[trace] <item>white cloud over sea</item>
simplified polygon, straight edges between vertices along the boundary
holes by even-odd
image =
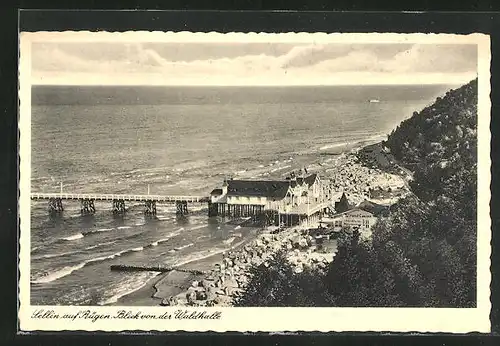
[[[32,44],[31,55],[32,69],[31,76],[33,84],[64,85],[76,84],[83,85],[324,85],[347,84],[456,84],[467,82],[477,76],[477,46],[469,44],[409,44],[405,43],[363,44],[331,43],[316,44],[312,43],[219,43],[170,42],[142,43],[116,42],[37,42]]]

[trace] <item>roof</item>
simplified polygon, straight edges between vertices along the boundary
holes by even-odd
[[[344,212],[337,214],[336,214],[332,217],[336,218],[356,212],[366,215],[374,217],[373,213],[367,211],[359,208],[357,207],[355,207]]]
[[[236,180],[228,180],[228,189],[227,196],[253,196],[266,197],[278,199],[281,199],[285,197],[287,193],[291,183],[290,181],[280,181]]]
[[[358,205],[359,210],[360,209],[369,212],[375,215],[378,215],[389,212],[389,206],[387,206],[379,204],[366,200],[362,202]]]
[[[306,177],[298,177],[294,179],[290,179],[291,183],[291,187],[293,188],[298,185],[302,185],[305,183],[309,186],[313,185],[317,177],[317,174],[312,174]]]
[[[223,192],[222,189],[218,188],[211,191],[213,192],[209,193],[212,195],[222,195]]]
[[[317,176],[317,174],[312,174],[304,178],[305,183],[310,186],[313,185],[316,180]]]

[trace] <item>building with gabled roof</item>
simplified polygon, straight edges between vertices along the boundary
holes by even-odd
[[[322,223],[332,226],[337,229],[342,228],[352,229],[350,230],[356,229],[360,231],[370,231],[373,226],[377,221],[377,217],[372,213],[368,211],[355,207],[353,208],[348,210],[337,214],[330,218],[322,220]]]
[[[287,218],[286,224],[295,224],[301,221],[303,217],[308,217],[323,212],[326,207],[328,194],[324,193],[324,186],[318,174],[311,174],[305,177],[290,177],[284,180],[243,180],[233,179],[225,180],[221,189],[214,189],[211,193],[211,203],[215,205],[210,215],[249,216],[266,212],[278,214],[278,219]]]

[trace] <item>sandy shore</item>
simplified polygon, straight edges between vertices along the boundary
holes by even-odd
[[[115,303],[110,305],[119,306],[158,306],[163,299],[180,294],[189,288],[193,281],[199,280],[203,279],[203,275],[196,275],[177,271],[173,271],[168,273],[160,273],[155,277],[147,281],[144,286],[133,292],[122,297]],[[210,271],[214,266],[222,261],[223,255],[220,251],[212,256],[190,262],[178,267],[182,269],[194,269],[202,271]],[[254,236],[227,249],[234,251],[247,244],[252,241],[255,237]]]

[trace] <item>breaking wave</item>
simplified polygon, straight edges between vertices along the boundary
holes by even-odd
[[[80,239],[84,237],[92,234],[110,231],[114,230],[114,228],[104,228],[100,229],[92,230],[75,234],[67,237],[61,238],[62,240],[69,241]],[[123,227],[130,228],[130,226],[120,226]],[[117,228],[120,229],[120,227]]]
[[[115,303],[121,298],[140,289],[145,286],[146,286],[149,280],[162,273],[154,273],[148,272],[135,275],[125,282],[121,282],[115,287],[111,291],[111,296],[103,299],[96,304],[101,305],[107,305]]]
[[[70,241],[80,239],[84,237],[84,234],[83,233],[79,233],[68,237],[62,238],[63,240]]]
[[[201,225],[193,227],[189,229],[190,231],[199,229],[208,227],[208,224],[203,224],[205,225]]]
[[[167,241],[173,237],[177,235],[184,230],[184,228],[180,228],[175,231],[170,233],[168,237],[160,239],[151,243],[147,245],[124,250],[105,256],[98,257],[87,260],[73,266],[68,266],[50,273],[41,277],[35,279],[31,283],[48,283],[56,280],[66,276],[90,264],[107,260],[113,259],[120,256],[134,252],[138,252],[142,251],[146,248],[153,246],[157,246],[159,244]],[[183,249],[195,245],[191,243],[174,249],[178,251]],[[54,254],[52,255],[47,255],[47,256],[55,257],[62,254]],[[100,244],[98,246],[102,246],[105,244],[110,244],[116,241]],[[92,247],[86,248],[87,249],[98,247],[97,245]],[[70,253],[62,253],[65,255]],[[51,257],[44,257],[49,258]]]
[[[114,228],[104,228],[100,229],[92,230],[85,232],[83,232],[83,234],[84,236],[97,233],[105,232],[114,230]]]
[[[194,245],[194,243],[190,243],[182,246],[176,247],[174,249],[175,251],[179,251],[192,246]]]

